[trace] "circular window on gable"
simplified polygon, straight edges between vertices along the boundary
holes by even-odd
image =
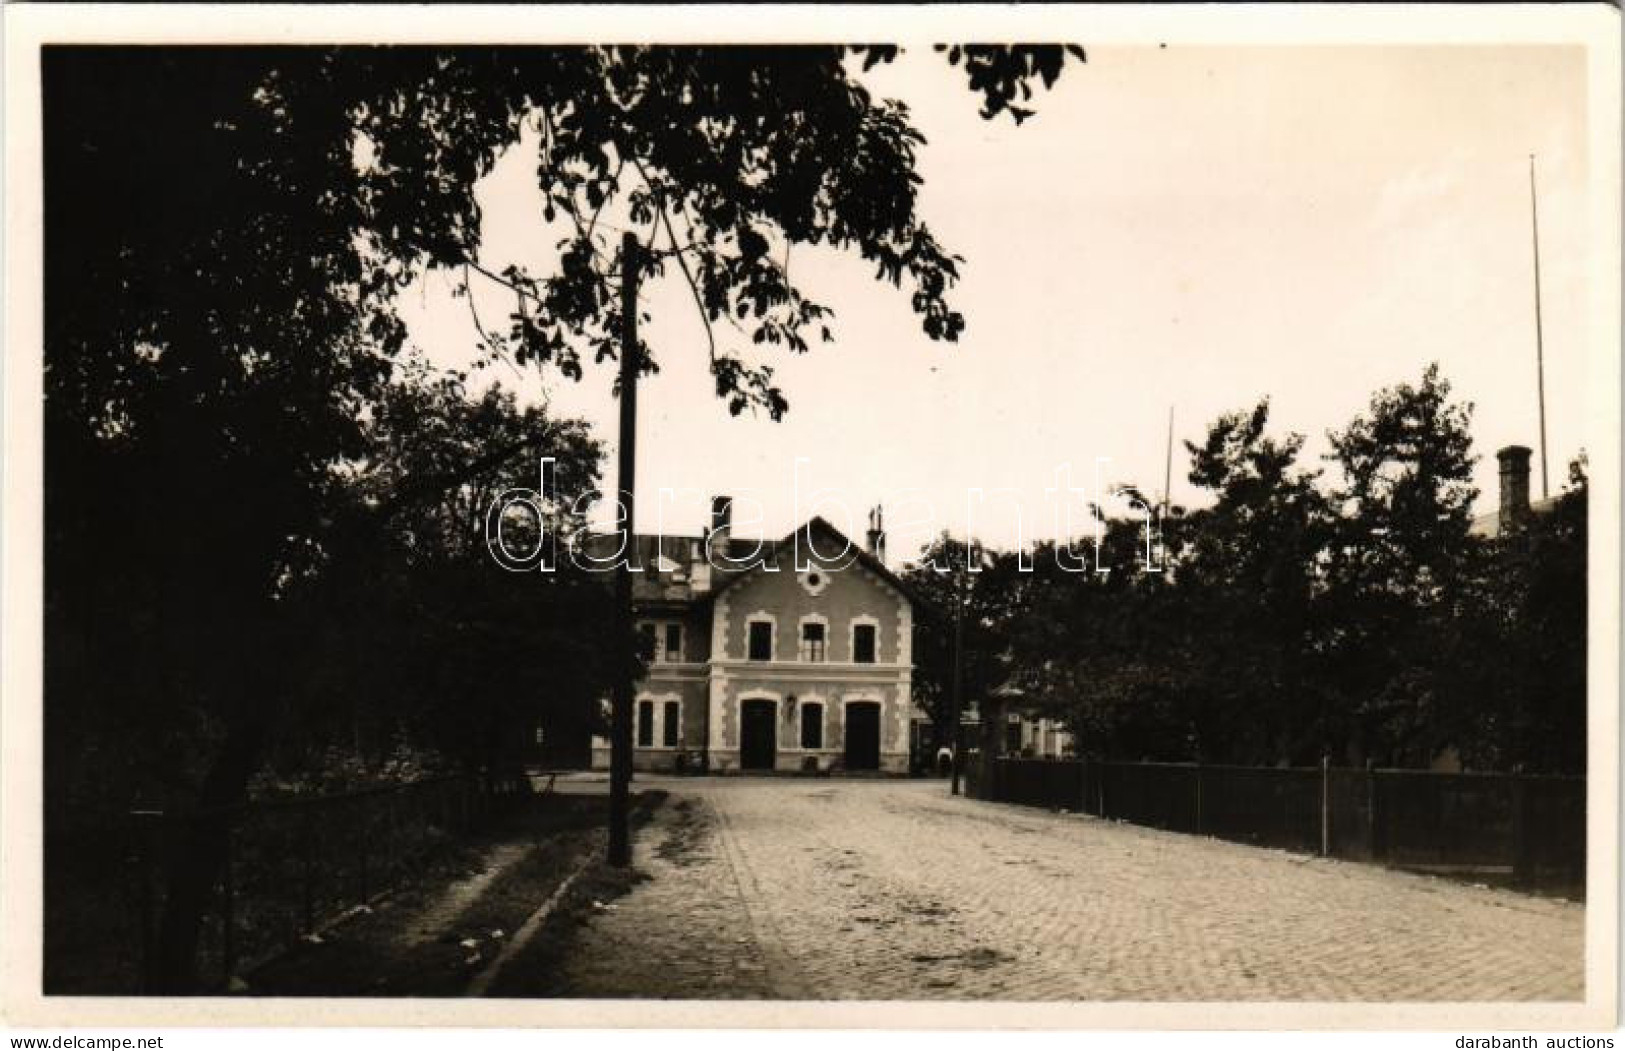
[[[798,577],[804,589],[811,595],[817,596],[828,586],[829,578],[828,571],[818,566],[813,566],[799,573]]]

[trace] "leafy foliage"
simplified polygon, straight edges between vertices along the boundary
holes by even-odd
[[[1028,710],[1063,719],[1083,752],[1121,758],[1308,765],[1328,754],[1338,762],[1425,765],[1452,749],[1473,769],[1583,770],[1585,746],[1585,478],[1578,462],[1564,494],[1525,526],[1491,541],[1470,532],[1470,407],[1450,401],[1448,383],[1431,367],[1418,383],[1378,391],[1367,411],[1331,438],[1337,481],[1323,487],[1321,472],[1300,467],[1303,436],[1270,437],[1268,402],[1218,418],[1200,443],[1187,443],[1190,482],[1207,495],[1197,510],[1170,508],[1162,542],[1168,572],[1065,572],[1048,544],[1031,553],[1033,568],[978,642],[1001,654],[997,686]],[[1144,542],[1145,523],[1131,516],[1103,521],[1101,566],[1131,566]],[[922,638],[920,681],[934,679],[927,663],[946,659]],[[943,539],[932,550],[963,550],[958,541]],[[968,645],[969,666],[988,660]],[[1014,557],[989,552],[990,565]]]
[[[938,45],[937,50],[946,52],[947,61],[956,66],[962,63],[972,90],[984,94],[984,103],[981,112],[984,117],[991,118],[1006,111],[1017,124],[1034,115],[1034,110],[1013,104],[1016,98],[1026,101],[1032,98],[1031,82],[1035,76],[1048,88],[1053,86],[1068,59],[1085,60],[1085,50],[1075,45],[1019,45],[1008,47]]]
[[[380,211],[376,248],[391,258],[468,268],[512,289],[516,302],[506,331],[487,334],[491,353],[555,366],[566,376],[580,378],[585,356],[599,362],[618,356],[620,256],[612,228],[635,231],[642,245],[640,279],[675,271],[686,284],[705,327],[709,362],[717,393],[735,414],[755,407],[778,419],[789,406],[761,353],[778,349],[800,354],[833,337],[831,308],[806,297],[789,276],[794,246],[824,246],[854,253],[874,266],[876,279],[907,290],[928,338],[956,341],[965,320],[947,301],[963,261],[943,248],[917,211],[916,149],[924,142],[902,101],[874,98],[850,68],[859,57],[864,68],[896,59],[896,47],[848,47],[655,47],[398,51],[366,56],[382,89],[363,105],[357,130],[371,158],[362,198]],[[557,231],[555,270],[540,275],[512,265],[497,273],[481,267],[474,184],[500,150],[533,142],[544,220]],[[1007,111],[1019,121],[1031,112],[1007,101],[1031,96],[1031,78],[1053,85],[1068,57],[1083,58],[1080,48],[971,46],[952,49],[950,61],[964,62],[988,117]],[[651,347],[638,349],[645,369],[656,367]]]
[[[495,563],[486,549],[487,510],[508,489],[542,490],[537,458],[552,457],[556,467],[542,522],[523,515],[507,529],[516,550],[541,542],[539,525],[559,552],[586,529],[582,511],[597,485],[601,450],[581,422],[553,420],[537,407],[522,408],[500,387],[471,398],[457,377],[425,378],[388,390],[368,427],[373,453],[348,482],[352,498],[363,507],[381,503],[423,477],[456,479],[393,515],[373,542],[330,570],[321,591],[326,612],[320,648],[311,661],[317,691],[328,703],[311,705],[280,761],[297,769],[330,742],[355,742],[362,753],[384,758],[403,741],[467,770],[511,769],[526,759],[535,726],[545,724],[555,738],[595,730],[596,700],[608,687],[608,654],[601,642],[610,624],[610,589],[563,556],[551,572],[513,572]],[[477,473],[467,470],[493,447],[526,450]]]
[[[1327,604],[1337,611],[1335,634],[1327,642],[1331,674],[1357,699],[1347,706],[1345,731],[1354,754],[1391,762],[1422,763],[1448,745],[1447,683],[1459,673],[1439,661],[1443,640],[1455,623],[1477,541],[1469,535],[1473,462],[1469,426],[1471,407],[1449,401],[1450,387],[1433,365],[1426,369],[1419,385],[1400,384],[1374,394],[1368,412],[1356,418],[1344,431],[1330,435],[1333,460],[1341,467],[1342,484],[1332,495],[1340,510],[1326,576]]]
[[[1576,772],[1587,768],[1587,549],[1589,489],[1583,453],[1571,467],[1569,480],[1547,511],[1499,542],[1471,574],[1472,590],[1442,644],[1441,663],[1454,670],[1449,697],[1462,758],[1476,768]]]
[[[915,664],[913,690],[916,701],[924,707],[935,726],[950,732],[955,722],[953,683],[957,631],[962,644],[961,691],[967,712],[973,704],[985,710],[996,707],[996,699],[1008,682],[1011,669],[1011,626],[1022,622],[1021,612],[1028,580],[1015,555],[991,552],[978,545],[969,545],[944,534],[924,549],[919,560],[905,571],[905,579],[923,600],[917,613],[912,652]]]
[[[485,563],[473,573],[470,522],[485,493],[543,448],[558,451],[567,493],[594,485],[597,452],[580,429],[410,369],[396,297],[433,267],[504,284],[515,298],[505,331],[474,333],[489,355],[574,376],[618,352],[620,261],[607,234],[612,223],[638,231],[645,277],[681,272],[707,325],[716,389],[733,411],[787,408],[768,366],[743,348],[803,350],[829,333],[829,309],[806,298],[788,277],[792,243],[857,252],[884,282],[906,290],[928,336],[952,341],[965,323],[946,299],[961,262],[938,244],[917,210],[919,136],[902,102],[874,98],[855,77],[861,48],[46,48],[42,62],[45,137],[46,751],[48,830],[91,810],[113,814],[139,800],[173,810],[215,813],[240,801],[270,760],[292,766],[329,750],[342,727],[384,722],[464,763],[494,762],[545,678],[560,709],[576,709],[599,673],[598,593],[561,573],[537,593]],[[548,273],[482,265],[477,185],[507,151],[534,145],[543,208],[536,227],[561,235]],[[199,916],[225,852],[217,821],[196,825],[170,871],[158,951],[164,992],[191,992]],[[973,80],[979,90],[1006,91],[1014,70]],[[1030,68],[1048,83],[1059,67],[1034,55]]]

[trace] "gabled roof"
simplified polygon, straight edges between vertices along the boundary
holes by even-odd
[[[704,537],[634,534],[633,545],[642,570],[633,575],[633,597],[635,605],[645,609],[665,608],[673,611],[709,601],[739,580],[786,556],[793,562],[796,536],[816,531],[832,538],[861,565],[900,593],[916,607],[929,607],[929,602],[870,552],[852,541],[823,517],[816,515],[779,540],[756,540],[731,537],[727,540],[727,556],[741,564],[738,568],[710,568],[710,588],[696,592],[687,573],[692,561],[704,559],[707,541]],[[620,545],[619,536],[611,532],[585,537],[583,542],[594,555],[608,558]]]
[[[760,544],[761,553],[755,564],[745,571],[733,574],[720,581],[712,591],[712,595],[720,594],[734,584],[761,570],[764,565],[774,562],[779,554],[788,552],[793,560],[797,536],[805,534],[810,539],[815,530],[826,533],[842,543],[844,551],[853,553],[857,563],[877,576],[901,594],[912,604],[918,606],[926,604],[925,600],[907,583],[861,545],[854,543],[839,530],[821,516],[814,516],[779,541],[765,541]]]

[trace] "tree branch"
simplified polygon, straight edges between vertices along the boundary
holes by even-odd
[[[657,196],[657,218],[665,227],[673,252],[692,294],[706,333],[709,360],[714,364],[717,359],[717,347],[713,329],[698,285],[679,247],[663,198]],[[651,184],[647,173],[640,161],[633,156],[632,160],[647,186]]]
[[[596,245],[591,239],[591,230],[583,226],[579,212],[575,206],[573,191],[566,185],[566,194],[558,199],[571,219],[579,238],[587,245],[595,260],[600,260],[600,255]],[[556,138],[550,113],[543,107],[542,114],[546,132],[548,169],[555,183],[564,182],[558,175],[560,170],[555,162],[554,156],[554,143]]]
[[[517,366],[508,356],[500,339],[493,339],[485,328],[478,314],[474,295],[468,281],[469,264],[464,263],[464,288],[473,324],[483,343],[490,349],[492,353],[510,367],[516,377],[523,378]],[[523,310],[523,298],[520,297],[521,310]]]
[[[528,297],[540,307],[544,301],[534,292],[515,284],[503,277],[485,268],[475,261],[469,260],[464,263],[465,268],[470,268],[490,280],[510,289],[521,297]]]

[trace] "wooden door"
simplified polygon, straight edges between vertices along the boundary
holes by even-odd
[[[743,702],[741,712],[741,743],[740,752],[741,768],[749,770],[771,770],[775,768],[777,725],[777,704],[769,700],[748,700]]]
[[[845,750],[845,767],[850,770],[878,770],[880,766],[880,706],[877,702],[851,702],[846,707]]]

